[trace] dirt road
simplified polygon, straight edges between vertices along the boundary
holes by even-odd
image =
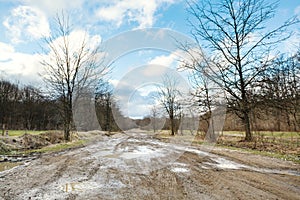
[[[137,132],[125,134],[118,134],[111,136],[104,136],[85,147],[58,153],[46,155],[18,167],[0,173],[0,199],[133,199],[265,199],[300,199],[300,166],[293,163],[231,150],[216,148],[209,152],[201,148],[172,143],[162,142],[149,135]]]

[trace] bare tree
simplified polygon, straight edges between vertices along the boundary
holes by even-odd
[[[152,121],[151,119],[152,123],[153,131],[155,133],[157,129],[157,123],[159,112],[157,106],[154,105],[151,109],[151,115]]]
[[[19,87],[17,84],[13,84],[7,81],[1,80],[0,81],[0,122],[2,126],[2,133],[3,137],[7,128],[12,128],[12,123],[14,118],[16,118],[16,103],[18,102],[19,98]]]
[[[294,131],[299,131],[300,106],[300,68],[299,63],[298,56],[297,54],[287,57],[283,55],[274,60],[273,65],[265,72],[263,77],[261,83],[262,90],[259,98],[263,101],[262,105],[266,107],[270,108],[275,111],[277,123],[276,129],[279,131],[281,130],[282,116],[286,115],[286,122],[288,126],[293,128]]]
[[[211,131],[207,131],[206,138],[208,138],[212,141],[216,140],[216,138],[214,128],[214,119],[212,118],[212,114],[213,108],[216,104],[217,95],[213,93],[215,93],[214,88],[212,88],[212,85],[214,85],[210,79],[202,72],[197,71],[193,71],[192,76],[192,80],[194,84],[194,91],[192,94],[195,100],[196,105],[199,109],[199,112],[201,116],[199,120],[203,120],[207,123],[207,127],[212,126]]]
[[[102,77],[108,71],[108,67],[103,65],[103,57],[101,57],[101,53],[98,45],[96,46],[91,45],[88,40],[86,35],[79,40],[71,37],[72,30],[69,18],[63,13],[56,16],[55,21],[56,29],[52,31],[52,35],[45,40],[50,52],[47,51],[48,55],[48,59],[43,59],[42,64],[44,67],[45,73],[43,77],[52,94],[59,98],[60,102],[59,110],[63,119],[64,133],[65,140],[69,141],[71,138],[71,131],[73,127],[73,103],[75,95],[79,97],[81,89],[85,90],[90,87],[94,87],[97,82],[96,80]]]
[[[96,100],[97,114],[99,119],[98,120],[100,123],[104,128],[103,130],[107,131],[111,131],[112,129],[112,125],[113,117],[111,112],[113,103],[113,90],[112,86],[107,82],[109,81],[104,81],[102,80],[98,85],[96,88]]]
[[[207,65],[203,68],[202,64],[195,64],[187,66],[199,72],[202,72],[226,91],[228,96],[228,107],[236,113],[241,119],[243,123],[246,135],[244,139],[248,141],[252,140],[252,135],[250,125],[250,113],[253,108],[249,96],[251,96],[251,88],[259,75],[269,66],[272,60],[271,54],[278,43],[285,40],[291,36],[291,32],[287,31],[288,27],[299,22],[296,17],[289,20],[280,26],[272,30],[266,30],[266,22],[273,17],[277,6],[277,3],[269,3],[264,0],[222,0],[214,3],[208,0],[204,0],[200,3],[190,2],[188,11],[191,17],[189,21],[192,28],[192,34],[200,47],[200,43],[209,50],[211,56],[201,56],[201,60],[197,60]],[[188,52],[194,47],[186,47],[184,51]]]
[[[158,97],[160,102],[167,113],[170,121],[170,125],[171,135],[175,135],[175,133],[177,133],[179,127],[179,123],[182,112],[181,105],[179,99],[181,96],[181,94],[177,87],[178,87],[178,82],[173,78],[167,75],[166,75],[163,80],[163,86],[159,87],[158,90]]]

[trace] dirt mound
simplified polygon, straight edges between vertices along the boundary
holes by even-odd
[[[60,143],[64,141],[63,133],[61,132],[45,132],[47,133],[42,133],[38,135],[25,134],[19,137],[19,142],[21,146],[25,149],[35,149],[39,148],[52,144]]]
[[[63,132],[57,131],[49,131],[51,132],[47,132],[36,135],[26,133],[21,136],[17,137],[0,137],[0,152],[4,153],[4,154],[9,152],[12,151],[24,150],[33,149],[37,149],[53,144],[64,142]]]
[[[9,145],[5,144],[5,142],[0,140],[0,152],[2,153],[6,153],[10,151],[10,149]]]

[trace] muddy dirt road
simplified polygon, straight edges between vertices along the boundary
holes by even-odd
[[[0,173],[0,199],[112,199],[300,199],[300,166],[293,163],[246,153],[218,148],[208,151],[203,148],[160,141],[149,135],[133,131],[132,133],[103,136],[85,147],[58,153],[46,155],[18,167]]]

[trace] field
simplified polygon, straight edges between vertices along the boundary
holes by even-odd
[[[21,136],[26,133],[28,134],[37,135],[45,132],[47,131],[42,131],[26,130],[8,130],[8,135],[11,136]]]
[[[266,155],[266,156],[279,158],[285,160],[290,160],[294,162],[300,163],[300,132],[268,132],[264,131],[260,132],[253,132],[253,141],[249,142],[244,141],[244,133],[240,131],[224,131],[218,136],[217,141],[213,145],[227,148],[231,149],[235,149],[250,152],[254,154]],[[197,144],[203,144],[205,141],[205,135],[202,133],[191,135],[190,131],[184,130],[183,134],[179,134],[175,137],[181,138],[183,140]],[[166,139],[171,137],[168,131],[160,131],[157,135],[157,137]]]

